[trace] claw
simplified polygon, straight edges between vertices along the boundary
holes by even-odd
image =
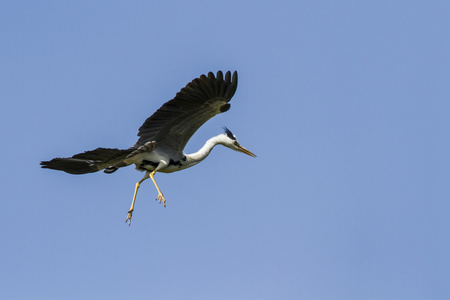
[[[156,201],[159,201],[160,204],[162,199],[163,203],[164,207],[166,207],[166,201],[162,194],[163,193],[159,193],[157,199],[156,197]]]
[[[131,223],[131,219],[133,211],[133,210],[130,210],[128,213],[125,223],[129,222],[128,223],[129,227]]]

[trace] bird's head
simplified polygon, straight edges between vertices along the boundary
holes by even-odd
[[[252,157],[256,157],[256,155],[239,144],[239,143],[236,137],[228,128],[224,127],[223,127],[225,131],[225,134],[220,135],[220,143],[225,146],[233,150],[244,153]]]

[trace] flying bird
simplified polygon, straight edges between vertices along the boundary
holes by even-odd
[[[173,99],[165,103],[151,116],[145,120],[138,133],[138,141],[128,149],[99,148],[81,153],[68,158],[54,158],[49,161],[41,161],[42,168],[46,168],[63,171],[72,174],[83,174],[96,172],[102,170],[109,175],[121,168],[134,164],[137,170],[146,172],[144,177],[136,183],[133,200],[125,222],[130,225],[138,190],[142,182],[149,178],[153,181],[158,193],[157,200],[165,206],[166,201],[154,178],[156,172],[170,173],[188,168],[197,164],[204,160],[216,145],[221,145],[256,158],[256,155],[240,145],[235,135],[224,126],[225,133],[210,138],[200,150],[191,154],[186,154],[182,151],[191,137],[205,122],[216,115],[227,111],[230,107],[229,103],[237,88],[238,78],[236,70],[231,77],[231,71],[227,71],[224,77],[222,72],[218,71],[216,76],[211,72],[193,80],[180,90]]]

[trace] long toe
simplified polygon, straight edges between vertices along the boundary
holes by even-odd
[[[127,217],[125,222],[129,222],[128,223],[130,227],[131,222],[132,212],[134,211],[130,210],[128,213]]]
[[[164,207],[166,207],[166,201],[161,192],[156,199],[157,202],[158,200],[160,204],[162,200]]]

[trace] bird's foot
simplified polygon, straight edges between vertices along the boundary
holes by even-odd
[[[125,223],[126,222],[128,222],[129,226],[130,226],[132,214],[133,213],[133,209],[129,210]]]
[[[158,202],[161,203],[161,199],[165,208],[166,206],[166,202],[165,198],[164,198],[162,193],[160,192],[159,191],[158,198],[157,196],[156,201],[160,201]]]

